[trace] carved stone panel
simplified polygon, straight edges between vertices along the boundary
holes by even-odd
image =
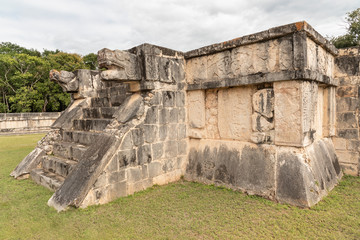
[[[127,51],[115,50],[114,51],[104,48],[98,52],[98,63],[101,68],[107,68],[108,70],[100,72],[102,79],[107,80],[121,80],[125,81],[128,80],[133,81],[137,81],[141,80],[141,70],[139,61],[138,56]]]
[[[233,139],[245,141],[249,141],[251,137],[252,129],[252,94],[254,90],[253,87],[236,87],[238,88],[223,89],[218,91],[218,126],[221,139]]]
[[[197,129],[206,127],[205,126],[205,92],[202,90],[198,90],[194,91],[189,91],[187,96],[188,106],[188,119],[190,128],[197,128]]]
[[[274,109],[276,121],[275,122],[275,144],[279,145],[302,146],[303,135],[302,128],[302,123],[301,92],[301,81],[284,81],[282,82],[275,82],[274,84],[275,102]]]
[[[274,82],[275,104],[274,110],[275,114],[275,143],[278,145],[301,146],[306,146],[310,144],[314,141],[316,130],[316,119],[318,95],[318,86],[316,82],[302,81],[286,81],[282,82]]]

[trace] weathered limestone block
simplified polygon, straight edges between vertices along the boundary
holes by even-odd
[[[268,145],[264,148],[249,143],[233,141],[209,140],[190,140],[190,151],[188,157],[188,163],[185,176],[185,179],[193,181],[195,180],[209,184],[214,184],[225,186],[237,190],[241,190],[251,194],[256,194],[269,198],[273,198],[275,190],[275,150],[274,146]]]
[[[169,172],[166,173],[153,178],[153,184],[163,185],[168,184],[168,183],[177,181],[181,178],[183,171],[180,169],[176,169],[176,170]]]
[[[323,90],[323,107],[324,111],[323,120],[323,127],[322,131],[324,137],[328,137],[333,136],[336,134],[336,104],[335,87],[331,86],[328,87]]]
[[[274,129],[274,121],[271,119],[270,121],[261,115],[257,113],[254,113],[252,116],[252,129],[255,133],[256,131],[261,132],[266,132],[270,130]]]
[[[122,167],[130,165],[131,166],[136,165],[138,164],[137,160],[136,151],[135,149],[131,149],[127,150],[119,151],[117,154],[117,156],[119,167]]]
[[[287,36],[289,37],[284,37],[277,40],[281,43],[279,43],[279,48],[278,53],[276,56],[276,60],[278,55],[279,61],[279,70],[281,71],[288,70],[293,68],[295,64],[294,63],[294,59],[293,55],[295,54],[293,48],[293,40],[291,36]]]
[[[219,90],[218,95],[218,126],[221,139],[234,139],[244,141],[250,140],[252,131],[251,132],[252,126],[252,94],[255,90],[251,87],[240,87],[236,88],[224,89]]]
[[[150,187],[154,184],[152,179],[145,179],[147,180],[143,180],[133,183],[127,183],[126,185],[127,191],[127,195],[129,195],[139,191],[141,191]]]
[[[66,71],[61,71],[59,72],[55,70],[51,70],[49,76],[50,74],[50,80],[51,80],[57,83],[62,87],[63,91],[68,92],[77,92],[79,88],[79,82],[74,73]]]
[[[141,66],[141,71],[143,71],[142,81],[141,82],[141,89],[155,89],[154,81],[157,81],[163,83],[173,84],[177,83],[183,83],[185,79],[185,63],[184,58],[182,52],[166,48],[145,43],[133,48],[126,51],[137,56],[138,57],[138,61]],[[183,88],[185,86],[183,84],[179,84],[179,88]]]
[[[206,100],[205,104],[206,110],[206,122],[205,126],[206,130],[206,138],[214,139],[218,139],[220,138],[218,126],[218,90],[216,89],[209,89],[211,90],[206,90],[205,95],[206,93]]]
[[[160,57],[155,55],[145,55],[144,61],[145,67],[145,76],[147,80],[152,81],[156,81],[160,79],[159,72],[159,61]]]
[[[252,101],[252,105],[254,113],[252,115],[252,128],[253,132],[251,136],[251,141],[258,144],[265,143],[265,142],[269,143],[274,140],[271,132],[269,131],[274,129],[274,93],[273,89],[269,88],[265,88],[257,91],[253,94]]]
[[[273,89],[262,89],[254,93],[253,98],[253,107],[254,111],[267,118],[271,118],[273,117],[274,105],[274,93]]]
[[[72,93],[72,98],[77,99],[89,97],[96,97],[96,91],[101,89],[103,84],[100,79],[99,71],[95,71],[86,69],[81,69],[73,72],[61,71],[59,72],[55,70],[50,70],[50,79],[58,83],[62,88],[66,92]]]
[[[258,144],[265,143],[267,139],[266,133],[262,132],[253,132],[251,136],[251,141],[254,143]]]
[[[304,146],[311,144],[314,140],[316,131],[315,121],[317,108],[318,92],[318,84],[314,82],[304,81],[302,84],[302,125],[303,129],[302,130],[304,134],[304,138],[303,142]]]
[[[188,83],[196,83],[200,81],[201,80],[206,79],[208,78],[206,68],[207,70],[207,59],[204,57],[199,57],[201,58],[196,58],[188,59],[186,62],[186,79]]]
[[[359,75],[360,71],[359,67],[360,59],[359,51],[358,47],[353,47],[349,48],[341,49],[339,51],[339,55],[335,60],[335,73],[336,77],[348,79],[349,80],[340,85],[349,85],[356,84],[359,80]]]
[[[232,57],[233,61],[231,65],[233,72],[234,76],[242,76],[256,73],[261,72],[275,72],[283,70],[287,70],[292,67],[293,62],[292,57],[292,39],[289,37],[283,37],[283,38],[271,40],[265,42],[242,46],[235,48],[232,52]]]
[[[343,168],[344,173],[347,174],[357,175],[358,174],[357,171],[359,163],[359,159],[360,155],[358,151],[344,150],[337,150],[337,155],[342,168]]]
[[[230,51],[226,51],[207,56],[207,69],[204,70],[207,71],[207,77],[214,81],[215,81],[222,78],[226,78],[233,77],[233,74],[231,70],[231,60]]]
[[[317,101],[317,105],[315,109],[315,113],[314,128],[316,131],[314,137],[316,140],[323,138],[323,134],[324,118],[324,88],[319,86],[318,88]]]
[[[274,107],[276,116],[275,127],[276,131],[275,136],[275,143],[278,145],[288,145],[301,146],[303,141],[302,123],[301,121],[302,117],[301,110],[301,83],[294,81],[289,81],[287,82],[282,82],[274,83],[275,101],[275,105]]]
[[[202,82],[207,83],[207,84],[216,81],[219,79],[232,79],[238,76],[245,76],[253,74],[262,73],[277,72],[291,69],[293,65],[293,59],[292,38],[288,36],[281,37],[283,38],[271,40],[261,43],[242,45],[244,46],[235,47],[229,51],[223,51],[198,57],[191,58],[187,60],[186,68],[187,82],[191,84],[193,83],[198,84]],[[244,85],[246,81],[244,78]]]
[[[187,97],[188,105],[187,103],[188,110],[188,114],[189,126],[192,128],[204,128],[205,126],[205,92],[202,90],[198,90],[194,91],[191,91],[187,92]]]
[[[334,66],[334,56],[327,51],[322,47],[315,43],[312,39],[308,38],[306,38],[307,50],[307,59],[306,64],[307,62],[307,68],[313,71],[317,71],[322,74],[329,76],[333,76]]]
[[[166,83],[175,83],[183,81],[185,78],[185,63],[184,59],[164,56],[160,56],[160,52],[159,55],[150,55],[146,54],[144,63],[145,73],[145,79],[149,81],[158,81]]]
[[[100,72],[98,71],[89,70],[85,69],[75,70],[74,72],[77,78],[79,83],[79,87],[78,92],[73,95],[75,99],[90,97],[96,97],[97,95],[97,91],[103,88],[103,84],[100,78]]]
[[[305,146],[310,144],[314,140],[315,126],[315,116],[317,104],[317,84],[309,82],[293,81],[286,81],[282,82],[274,82],[275,104],[274,108],[275,116],[275,144],[279,145],[298,146]]]
[[[111,50],[104,48],[98,52],[98,62],[100,67],[109,69],[101,72],[101,78],[105,80],[112,80],[133,81],[140,81],[142,77],[141,72],[138,56],[129,52],[118,50],[111,51]]]
[[[163,172],[162,168],[163,164],[161,162],[155,161],[150,163],[149,163],[148,167],[149,175],[150,178],[153,178],[162,174],[163,174]]]
[[[331,140],[327,139],[323,139],[313,143],[313,144],[305,148],[306,154],[295,149],[292,151],[287,151],[281,150],[278,154],[277,177],[276,197],[279,202],[284,202],[303,207],[309,207],[315,204],[335,186],[342,175],[338,161]]]
[[[318,189],[317,185],[315,185],[315,179],[309,177],[311,173],[309,166],[305,162],[300,153],[296,154],[289,152],[283,152],[278,155],[277,187],[276,194],[278,201],[284,203],[289,203],[300,206],[305,207],[309,207],[308,200],[316,201],[316,197],[315,193]]]
[[[307,39],[307,68],[311,69],[312,70],[317,70],[318,64],[317,57],[318,59],[317,52],[317,44],[313,41],[311,39]]]
[[[132,119],[137,115],[142,115],[144,106],[142,96],[139,94],[134,94],[130,96],[129,96],[120,107],[117,112],[114,113],[114,117],[121,123],[125,123]]]
[[[28,177],[29,174],[31,170],[36,168],[46,154],[45,150],[41,149],[42,148],[37,147],[23,159],[21,163],[16,167],[10,175],[16,178]]]
[[[334,137],[332,139],[334,146],[336,150],[346,150],[347,148],[347,140],[342,138]]]
[[[188,134],[189,138],[200,139],[205,137],[207,135],[205,135],[203,130],[201,129],[191,129],[191,127],[188,131]]]
[[[183,81],[185,78],[184,64],[185,64],[183,59],[177,59],[171,58],[161,57],[159,61],[159,78],[160,82],[170,83],[174,83]]]
[[[237,48],[233,50],[233,59],[232,68],[235,76],[236,75],[246,75],[257,72],[257,70],[262,71],[260,70],[264,71],[266,69],[261,69],[261,66],[258,62],[257,66],[258,66],[255,70],[255,63],[254,58],[257,56],[256,47],[258,47],[253,44],[251,45],[247,45]],[[266,58],[266,54],[265,57],[263,58]]]

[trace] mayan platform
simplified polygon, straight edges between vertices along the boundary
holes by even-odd
[[[72,102],[52,126],[52,130],[39,142],[37,147],[10,174],[16,178],[31,177],[35,182],[55,191],[47,204],[61,211],[71,206],[80,207],[106,203],[157,184],[161,185],[176,181],[183,177],[187,180],[222,186],[267,198],[278,202],[304,207],[311,207],[329,193],[342,177],[343,172],[358,175],[359,171],[359,122],[355,114],[359,108],[359,54],[357,49],[339,51],[305,22],[297,22],[184,53],[148,44],[144,44],[125,51],[104,49],[98,51],[98,62],[103,71],[79,70],[72,72],[51,70],[50,79],[57,82],[72,96]]]

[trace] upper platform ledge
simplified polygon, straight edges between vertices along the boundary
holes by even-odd
[[[272,39],[278,38],[298,32],[305,32],[308,37],[321,46],[334,56],[337,56],[338,50],[328,40],[323,37],[306,22],[303,21],[276,27],[268,29],[268,30],[237,38],[227,41],[220,43],[214,44],[197,49],[186,52],[184,55],[186,59],[192,58],[215,53],[245,45],[266,41]]]

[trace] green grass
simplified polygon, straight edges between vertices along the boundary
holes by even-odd
[[[10,173],[15,167],[33,148],[42,135],[28,135],[22,136],[0,137],[0,239],[154,239],[309,239],[360,239],[360,178],[345,176],[340,184],[322,201],[311,209],[301,209],[291,206],[278,204],[259,197],[251,196],[217,187],[182,181],[164,186],[157,186],[131,196],[119,199],[111,203],[99,206],[93,206],[86,209],[71,209],[65,212],[58,213],[53,209],[47,206],[47,201],[53,193],[29,180],[16,180],[10,177]]]

